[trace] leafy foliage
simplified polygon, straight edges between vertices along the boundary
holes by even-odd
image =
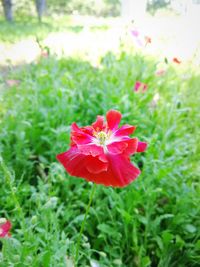
[[[123,189],[115,189],[98,186],[94,201],[87,222],[81,246],[81,255],[80,266],[88,266],[93,259],[102,266],[138,266],[142,267],[153,266],[165,267],[172,266],[199,266],[200,245],[199,236],[199,173],[198,166],[199,138],[198,134],[200,123],[198,112],[200,76],[190,71],[188,75],[169,66],[167,75],[160,77],[155,76],[155,60],[136,54],[129,54],[122,50],[119,55],[109,53],[102,58],[99,67],[94,67],[88,62],[75,59],[58,59],[50,57],[9,74],[9,78],[21,80],[21,84],[2,90],[0,98],[0,152],[2,156],[0,172],[0,217],[7,217],[13,222],[12,239],[3,240],[3,250],[0,262],[1,266],[66,266],[67,257],[73,257],[79,229],[88,200],[91,185],[83,180],[68,177],[64,170],[56,160],[55,155],[68,149],[70,124],[75,121],[80,125],[90,124],[98,114],[105,114],[109,108],[119,109],[123,115],[123,122],[141,126],[137,130],[137,136],[149,143],[149,148],[140,162],[136,156],[131,159],[142,168],[142,174],[134,183]],[[135,94],[132,90],[135,80],[141,80],[148,84],[148,90],[143,94]],[[154,94],[159,94],[160,98],[157,103],[153,102]]]

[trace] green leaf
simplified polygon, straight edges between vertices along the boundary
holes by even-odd
[[[187,224],[185,227],[186,230],[190,233],[195,233],[197,230],[195,226],[191,224]]]

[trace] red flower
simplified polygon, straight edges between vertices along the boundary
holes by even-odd
[[[146,91],[148,86],[146,86],[148,85],[139,81],[136,81],[135,85],[134,86],[134,91],[137,92],[141,91],[144,92]]]
[[[84,178],[88,181],[91,181],[98,184],[102,184],[106,186],[123,187],[132,182],[140,174],[140,170],[133,165],[130,160],[130,156],[137,152],[144,152],[147,146],[147,143],[139,142],[137,138],[130,138],[129,135],[133,133],[136,127],[126,124],[119,128],[118,128],[121,118],[121,113],[114,110],[109,110],[106,115],[107,122],[104,123],[104,116],[97,116],[97,120],[92,125],[79,128],[75,123],[72,124],[71,129],[71,146],[69,150],[58,155],[57,158],[70,175]]]
[[[11,222],[5,219],[1,219],[0,222],[0,238],[6,237],[6,236],[10,237],[11,235],[9,231],[11,228]]]
[[[181,62],[178,58],[174,57],[173,60],[174,63],[180,64]]]
[[[49,55],[48,51],[42,50],[40,55],[41,55],[42,58],[47,58]]]
[[[133,40],[136,45],[136,46],[143,47],[147,46],[148,43],[149,45],[152,41],[151,37],[148,36],[143,34],[144,33],[137,31],[139,30],[134,29],[130,31],[131,34],[133,38]]]
[[[150,44],[152,41],[151,37],[147,36],[143,37],[145,38],[145,45]]]

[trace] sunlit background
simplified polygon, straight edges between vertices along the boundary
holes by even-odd
[[[41,48],[36,40],[37,37],[42,47],[49,47],[51,54],[62,55],[78,55],[81,53],[95,62],[100,54],[106,53],[108,50],[115,51],[119,48],[121,41],[131,42],[130,30],[134,28],[146,35],[151,37],[152,43],[146,52],[155,55],[164,55],[170,58],[177,57],[184,61],[193,61],[199,64],[199,53],[200,33],[199,29],[200,21],[200,1],[184,0],[186,1],[173,0],[169,1],[165,0],[144,1],[130,0],[97,0],[79,1],[73,0],[64,1],[60,0],[56,1],[51,0],[41,1],[41,14],[42,24],[37,23],[37,14],[34,1],[18,0],[12,0],[12,18],[13,22],[9,25],[5,24],[3,16],[3,5],[0,6],[1,21],[0,22],[0,65],[13,64],[15,65],[33,61],[40,55]]]

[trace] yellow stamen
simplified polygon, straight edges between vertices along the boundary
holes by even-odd
[[[94,132],[94,136],[98,139],[100,145],[104,145],[106,140],[109,138],[110,134],[108,134],[103,131],[99,132]]]

